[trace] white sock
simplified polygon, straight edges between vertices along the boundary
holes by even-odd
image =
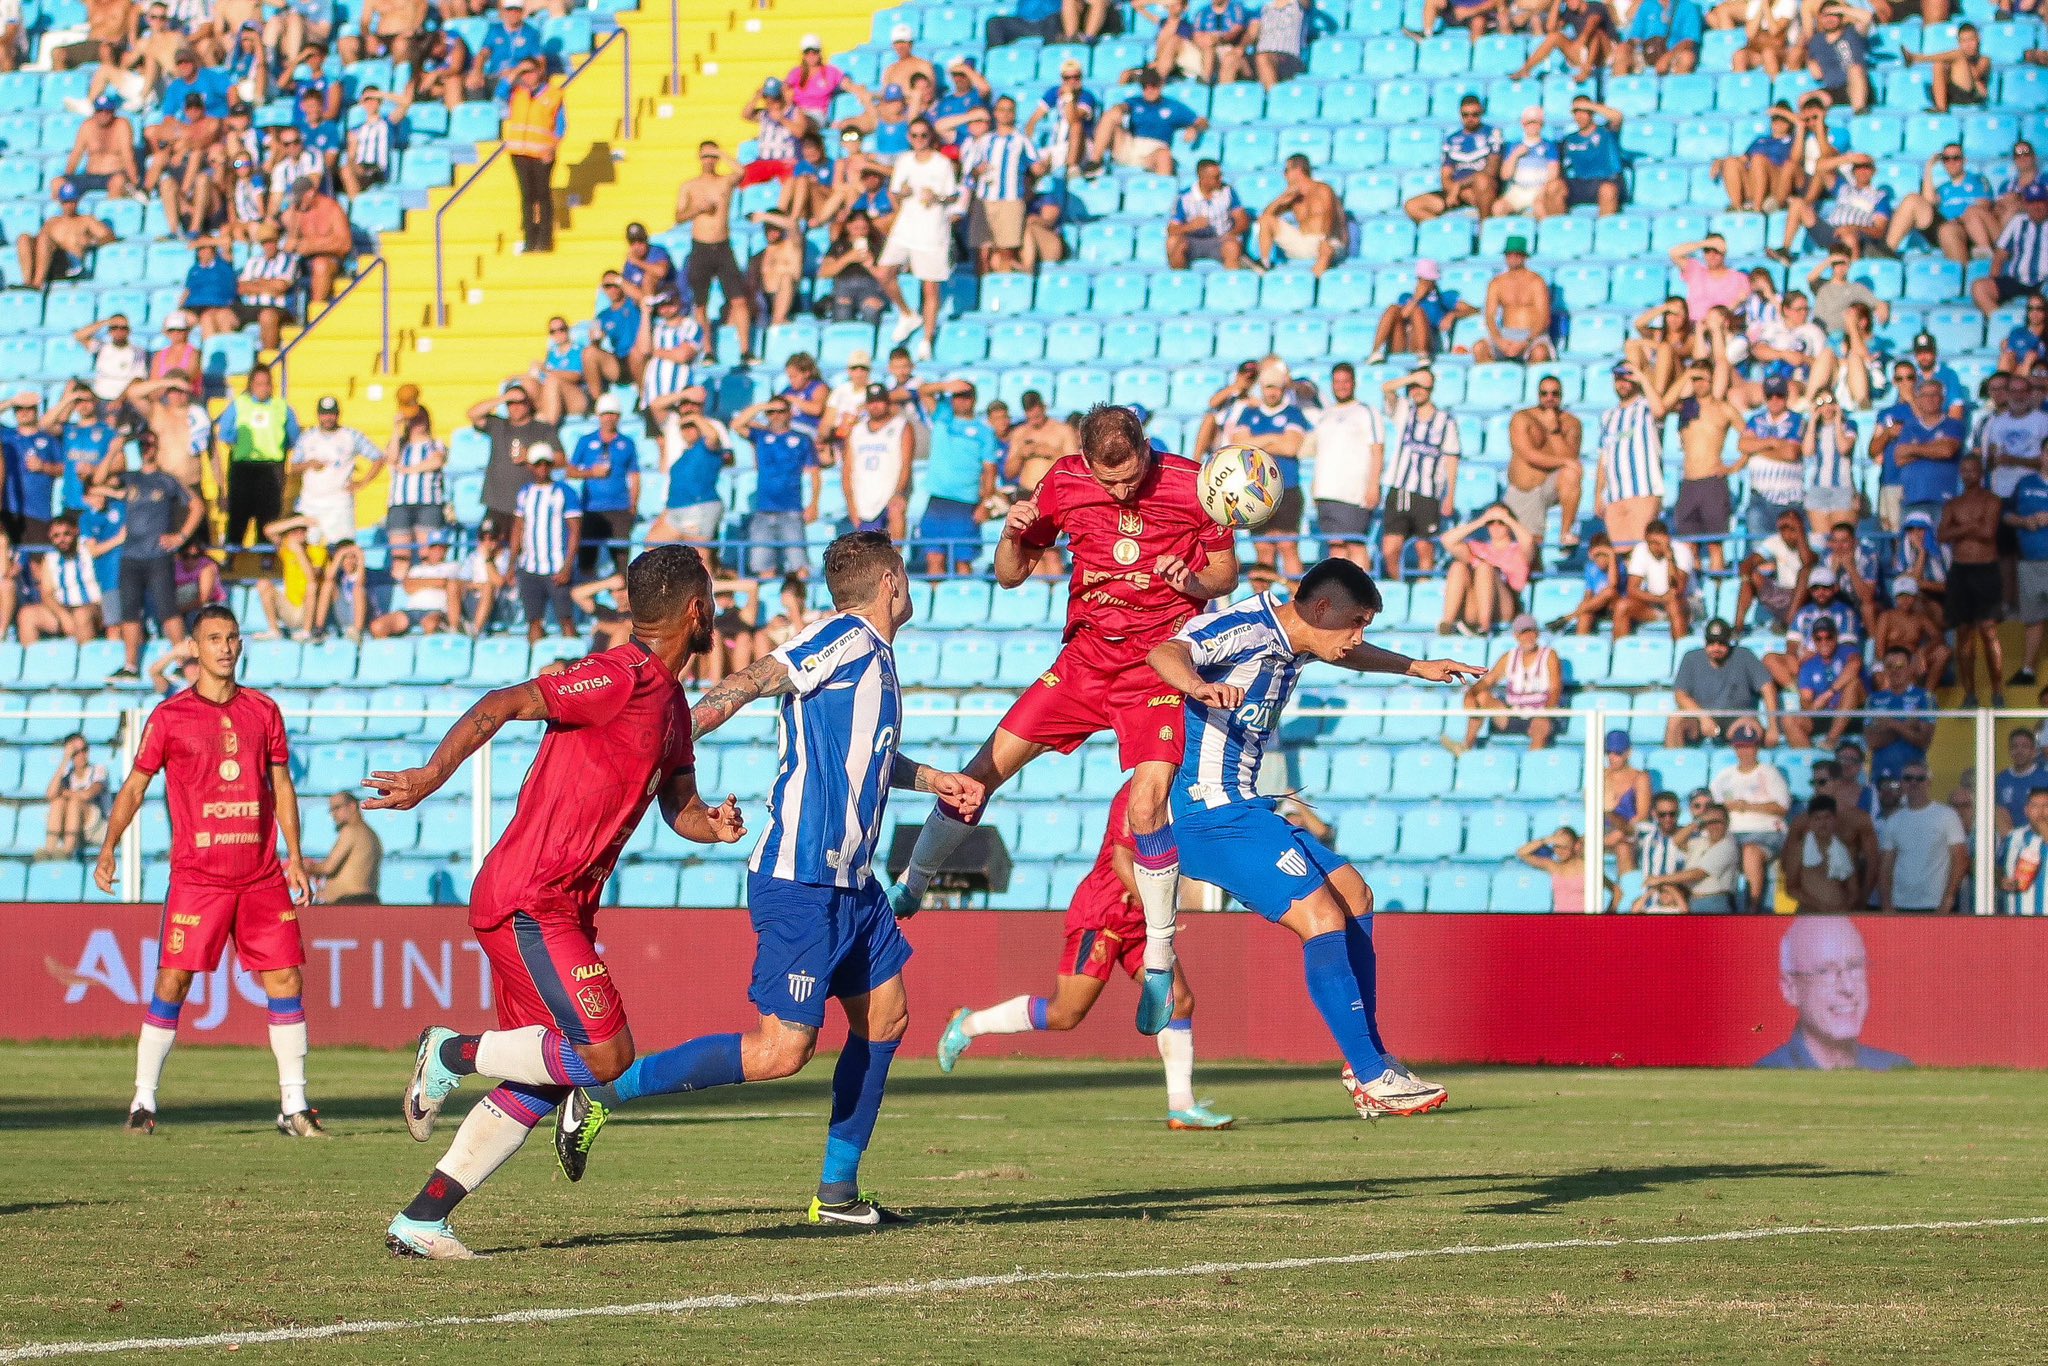
[[[1144,962],[1147,971],[1171,971],[1176,961],[1174,946],[1177,916],[1178,860],[1159,868],[1150,868],[1138,863],[1133,870],[1147,929]]]
[[[521,1147],[531,1132],[530,1128],[505,1113],[487,1097],[468,1112],[437,1169],[460,1184],[468,1192],[472,1193]]]
[[[1158,1049],[1164,1064],[1170,1111],[1193,1109],[1195,1102],[1192,1081],[1194,1054],[1191,1024],[1176,1020],[1156,1036]]]
[[[972,1037],[993,1034],[1012,1034],[1032,1031],[1031,1010],[1032,997],[1028,994],[1016,997],[995,1006],[971,1013],[962,1024],[963,1032]]]
[[[277,1066],[283,1114],[290,1115],[307,1109],[305,1061],[308,1053],[308,1029],[305,1022],[268,1025],[269,1041]]]
[[[157,1109],[157,1090],[164,1065],[176,1039],[176,1030],[145,1022],[139,1029],[135,1091],[131,1109]]]
[[[476,1056],[477,1074],[497,1080],[543,1086],[557,1084],[547,1066],[545,1042],[549,1032],[545,1027],[536,1025],[517,1029],[488,1031],[480,1035]],[[448,1175],[460,1177],[452,1170]]]
[[[946,863],[974,827],[949,815],[942,809],[936,809],[921,828],[902,880],[905,889],[914,896],[921,897],[925,892],[934,873]]]

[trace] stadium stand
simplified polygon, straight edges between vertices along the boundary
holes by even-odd
[[[1419,33],[1422,0],[1335,0],[1312,7],[1296,61],[1254,39],[1235,84],[1190,78],[1203,56],[1170,57],[1166,95],[1192,118],[1167,138],[1174,174],[1135,168],[1142,145],[1065,171],[1058,113],[1032,118],[1074,73],[1101,108],[1140,96],[1123,78],[1156,58],[1155,22],[1125,6],[1099,40],[986,42],[991,22],[1043,7],[913,3],[854,18],[799,0],[727,26],[698,60],[729,109],[617,128],[629,181],[592,185],[564,166],[555,180],[576,208],[549,256],[512,257],[509,177],[483,182],[455,232],[492,241],[489,261],[457,270],[445,323],[436,314],[428,213],[499,132],[496,102],[417,96],[405,111],[388,184],[346,195],[355,278],[384,263],[406,322],[385,372],[364,288],[290,356],[291,405],[309,429],[314,395],[335,392],[376,453],[393,414],[430,407],[446,449],[445,497],[464,578],[492,577],[469,538],[488,517],[486,476],[517,439],[576,451],[616,403],[639,474],[639,535],[677,504],[666,469],[692,459],[672,402],[694,385],[736,459],[711,475],[726,524],[714,542],[730,569],[781,537],[753,533],[763,403],[827,404],[827,444],[855,361],[920,409],[947,401],[914,385],[966,380],[1021,426],[998,429],[1013,464],[1028,467],[1040,394],[1053,424],[1096,401],[1137,403],[1166,448],[1194,453],[1222,437],[1241,365],[1285,362],[1289,397],[1311,415],[1330,401],[1330,365],[1350,362],[1364,402],[1411,374],[1401,332],[1380,327],[1427,278],[1444,299],[1431,380],[1462,435],[1456,516],[1474,517],[1508,490],[1512,418],[1557,385],[1556,405],[1577,419],[1583,518],[1567,525],[1553,503],[1524,531],[1543,551],[1517,607],[1550,624],[1568,712],[1545,749],[1506,735],[1465,747],[1457,696],[1378,678],[1311,674],[1273,787],[1301,793],[1393,910],[1547,910],[1549,882],[1507,853],[1583,817],[1590,711],[1670,710],[1676,671],[1716,617],[1758,658],[1783,648],[1771,602],[1740,620],[1744,562],[1773,530],[1743,509],[1806,502],[1818,457],[1793,450],[1791,495],[1733,475],[1734,527],[1714,568],[1690,575],[1682,621],[1569,633],[1588,583],[1603,446],[1618,363],[1681,386],[1666,329],[1721,368],[1708,384],[1734,403],[1731,461],[1781,378],[1799,425],[1825,386],[1856,427],[1849,467],[1868,613],[1935,586],[1952,570],[1909,532],[1870,453],[1903,362],[1940,378],[1976,444],[1995,413],[1982,388],[1997,373],[2048,374],[2048,315],[2026,311],[2048,274],[2048,250],[2022,201],[2039,173],[2015,148],[2048,134],[2042,21],[1969,0],[1949,20],[1888,23],[1850,7],[1846,23],[1866,39],[1872,109],[1854,114],[1796,62],[1770,75],[1723,12],[1650,40],[1619,19],[1607,70],[1577,83],[1562,52],[1519,80],[1540,32]],[[928,61],[942,119],[1010,95],[1050,164],[1029,198],[1024,269],[985,272],[956,244],[935,333],[903,333],[890,306],[865,312],[826,276],[845,202],[817,223],[793,223],[783,83],[802,81],[801,33],[824,33],[817,122],[836,158],[900,155],[891,80]],[[330,639],[251,641],[247,669],[295,717],[302,791],[324,793],[423,756],[443,721],[419,718],[570,650],[499,601],[483,635],[353,636],[347,607],[362,598],[365,624],[404,604],[382,518],[387,469],[356,500],[362,555],[338,574],[316,550],[279,569],[243,556],[219,563],[220,591],[258,628],[267,577],[287,601],[314,604],[330,578],[343,605]],[[1065,600],[1048,581],[992,594],[984,577],[941,577],[917,587],[918,623],[901,643],[916,741],[938,760],[961,761],[1055,650]],[[191,261],[161,206],[87,191],[77,207],[114,229],[71,280],[1,294],[0,369],[54,407],[93,366],[81,330],[120,311],[159,354]],[[0,885],[80,895],[75,869],[34,862],[56,739],[80,727],[105,755],[137,693],[116,644],[57,631],[1,649],[0,793],[11,800]],[[1019,861],[1000,908],[1059,905],[1087,868],[1119,772],[1106,744],[1033,768],[989,812]],[[1489,665],[1514,648],[1510,611],[1473,608],[1474,563],[1421,533],[1393,567],[1359,534],[1388,595],[1376,632],[1391,647]],[[0,74],[0,219],[26,237],[49,215],[94,77],[85,66]],[[472,836],[467,791],[378,824],[388,857],[386,896],[462,897]],[[722,904],[737,895],[743,847],[702,850],[640,832],[612,888],[626,904]],[[722,142],[736,277],[707,270],[666,320],[657,258],[688,275],[692,230],[669,213],[702,135]],[[1198,159],[1216,160],[1260,269],[1169,265],[1169,227],[1220,201],[1191,189]],[[1342,207],[1335,260],[1262,248],[1260,212],[1289,189],[1293,155]],[[1619,722],[1654,790],[1687,794],[1732,761],[1643,716]],[[758,800],[772,772],[765,717],[719,731],[705,751],[702,786]],[[552,65],[571,71],[616,27],[662,36],[662,20],[602,5],[533,17]],[[1953,52],[1967,23],[1990,63],[1976,103],[1931,113],[1928,53]],[[776,581],[731,580],[723,667],[775,635]],[[1719,332],[1687,316],[1701,242],[1717,235],[1742,282]],[[216,411],[260,351],[255,324],[206,337],[200,349]],[[1778,108],[1817,146],[1811,194],[1769,186]],[[1534,336],[1486,319],[1510,254],[1536,273]],[[1851,260],[1818,322],[1825,362],[1783,311],[1829,267],[1826,242]],[[1523,116],[1570,178],[1560,192],[1499,168]],[[851,517],[839,477],[828,472],[797,551],[808,564]],[[27,29],[42,62],[83,23],[80,5],[29,4]],[[1675,388],[1655,469],[1673,512],[1687,463]],[[388,58],[329,64],[352,111],[362,88],[407,86]],[[490,795],[510,798],[531,748],[496,745]],[[1194,33],[1289,22],[1227,0]],[[922,462],[893,525],[913,541],[930,505]],[[593,81],[572,88],[570,117],[601,122],[615,94]],[[1314,516],[1278,552],[1314,559],[1339,537]],[[1484,220],[1455,173],[1468,159],[1492,178]],[[1883,239],[1912,196],[1934,205],[1925,228]],[[526,383],[530,412],[486,417],[510,378]],[[1453,136],[1468,95],[1501,140]],[[482,13],[440,25],[479,50],[494,19]],[[658,348],[644,373],[603,311]],[[775,319],[775,272],[797,259],[786,317]],[[1797,795],[1807,789],[1804,755],[1775,749]],[[258,128],[290,126],[290,100],[256,108]],[[1843,312],[1867,298],[1874,317],[1852,339]],[[1626,852],[1611,872],[1633,892],[1643,875]],[[1953,144],[1966,159],[1951,189],[1941,154]],[[1602,212],[1600,180],[1618,184],[1618,212]]]

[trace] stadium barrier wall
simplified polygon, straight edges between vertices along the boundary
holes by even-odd
[[[1633,917],[1410,913],[1377,917],[1382,1022],[1391,1047],[1412,1062],[1749,1067],[1793,1038],[1803,1020],[1922,1065],[2048,1069],[2048,927],[2032,920],[1773,917]],[[311,907],[302,913],[309,958],[304,996],[315,1045],[408,1046],[429,1022],[476,1029],[493,1023],[488,969],[460,907]],[[11,1041],[131,1036],[145,1004],[157,949],[158,907],[105,904],[0,906],[11,992],[0,998],[0,1037]],[[613,908],[600,913],[602,943],[642,1047],[662,1047],[692,1034],[746,1027],[754,1015],[745,998],[754,943],[744,911]],[[1303,988],[1300,951],[1292,936],[1246,913],[1185,915],[1181,948],[1195,993],[1201,1056],[1326,1063],[1335,1056]],[[1057,913],[931,911],[907,926],[918,953],[906,972],[914,1008],[909,1047],[928,1052],[952,1009],[1051,989],[1063,936]],[[976,1054],[1149,1058],[1155,1045],[1132,1030],[1135,991],[1119,984],[1077,1032],[980,1041]],[[261,1045],[266,1038],[262,989],[248,975],[223,968],[198,984],[184,1014],[183,1041]],[[1781,976],[1781,944],[1795,922],[1827,931],[1823,948]]]

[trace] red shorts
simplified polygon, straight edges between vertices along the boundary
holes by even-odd
[[[792,174],[792,162],[785,159],[761,159],[749,163],[743,168],[738,184],[742,187],[784,180]]]
[[[533,915],[517,911],[490,928],[473,931],[491,964],[499,1028],[512,1029],[540,1025],[555,1029],[573,1044],[603,1044],[627,1027],[622,998],[595,946],[591,915]]]
[[[1117,966],[1134,979],[1142,971],[1148,929],[1141,911],[1119,895],[1112,900],[1104,900],[1091,893],[1084,884],[1067,916],[1066,940],[1059,975],[1081,975],[1107,982]]]
[[[281,872],[241,888],[173,880],[168,891],[160,933],[159,966],[199,973],[211,972],[218,966],[231,937],[241,966],[252,973],[302,966],[306,961],[297,912]]]
[[[1145,660],[1146,650],[1127,643],[1103,641],[1092,633],[1083,633],[1066,644],[1051,666],[1014,702],[999,727],[1021,739],[1068,754],[1102,730],[1113,730],[1118,740],[1120,761],[1126,770],[1154,760],[1178,766],[1182,759],[1184,706],[1181,694],[1169,688]]]

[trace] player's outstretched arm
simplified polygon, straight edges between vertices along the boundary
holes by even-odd
[[[1416,659],[1367,643],[1361,643],[1339,661],[1341,666],[1361,673],[1387,673],[1440,683],[1453,683],[1474,681],[1484,676],[1485,670],[1458,661]]]
[[[681,837],[699,843],[735,843],[746,835],[746,829],[734,795],[729,794],[723,803],[716,807],[707,806],[698,792],[694,768],[674,774],[658,795],[663,821]]]
[[[738,673],[729,676],[710,691],[691,711],[693,736],[699,739],[715,730],[756,698],[780,696],[790,691],[793,685],[788,668],[782,660],[770,653]]]
[[[892,788],[935,794],[945,800],[954,810],[958,819],[971,820],[986,798],[984,783],[964,774],[942,771],[899,754],[895,757],[891,778]]]
[[[103,844],[94,867],[94,882],[101,892],[111,894],[114,890],[117,852],[121,839],[139,811],[154,774],[135,768],[116,792],[105,830]]]
[[[373,772],[363,783],[378,794],[363,804],[366,809],[411,809],[442,786],[468,758],[492,738],[503,725],[513,721],[536,721],[548,719],[546,703],[540,687],[532,681],[486,693],[447,733],[426,765],[396,772]]]

